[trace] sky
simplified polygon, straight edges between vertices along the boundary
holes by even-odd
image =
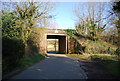
[[[53,21],[53,27],[50,28],[64,29],[74,29],[75,27],[76,20],[75,22],[76,18],[74,12],[74,10],[75,6],[79,3],[77,2],[55,2],[57,3],[55,7],[51,12],[52,15],[55,15],[51,21],[52,23]]]
[[[75,27],[76,20],[75,22],[76,18],[76,17],[74,13],[74,9],[77,4],[78,6],[78,2],[57,2],[57,4],[56,8],[52,11],[54,15],[57,15],[54,17],[54,21],[56,26],[55,28],[60,29],[74,29]],[[107,9],[110,7],[106,8]]]
[[[54,11],[53,9],[53,14],[55,14],[55,16],[54,20],[57,25],[56,28],[61,29],[69,29],[67,28],[72,29],[74,29],[74,26],[75,22],[73,9],[76,3],[74,2],[59,2],[59,4],[58,2]]]
[[[54,17],[51,21],[53,25],[54,26],[56,27],[52,27],[50,28],[64,29],[69,29],[67,28],[72,29],[74,28],[74,24],[75,22],[73,16],[74,16],[73,13],[73,9],[75,2],[56,2],[56,6],[55,7],[51,12],[52,15],[56,15]]]

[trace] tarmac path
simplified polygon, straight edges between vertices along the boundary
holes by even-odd
[[[87,76],[83,69],[81,68],[78,61],[67,56],[62,54],[48,54],[48,58],[47,58],[32,66],[22,72],[17,75],[16,75],[10,79],[87,79]]]

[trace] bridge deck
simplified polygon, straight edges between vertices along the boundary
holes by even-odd
[[[47,29],[46,32],[48,34],[55,34],[58,35],[56,34],[66,35],[66,34],[65,30],[61,29]]]

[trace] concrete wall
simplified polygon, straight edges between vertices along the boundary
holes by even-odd
[[[74,40],[69,36],[67,36],[67,53],[69,54],[74,53]]]
[[[47,38],[46,34],[43,34],[42,40],[41,40],[39,45],[40,47],[39,53],[41,53],[46,54],[47,52],[47,47],[46,49],[47,45]]]
[[[60,36],[59,39],[59,52],[62,53],[67,53],[67,41],[66,36]]]

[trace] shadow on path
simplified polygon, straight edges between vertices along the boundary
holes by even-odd
[[[65,55],[57,54],[48,54],[48,57],[44,60],[43,60],[40,62],[27,69],[19,74],[11,78],[14,79],[87,79],[86,73],[79,67],[79,62],[77,60],[70,58]]]
[[[86,72],[88,79],[95,79],[99,80],[104,79],[110,79],[108,80],[113,79],[120,79],[118,77],[114,75],[109,72],[100,64],[96,62],[87,62],[79,60],[80,64],[82,69]]]

